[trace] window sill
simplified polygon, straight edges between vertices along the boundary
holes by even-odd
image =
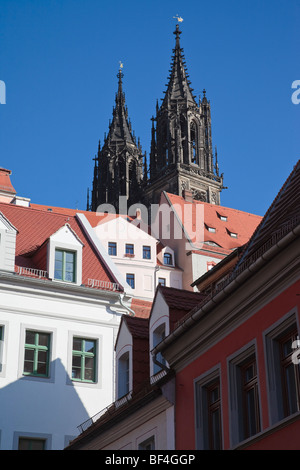
[[[124,257],[129,258],[133,258],[136,256],[133,254],[124,254]]]
[[[299,411],[285,418],[270,426],[262,431],[232,447],[231,449],[234,450],[245,449],[249,446],[254,444],[259,441],[272,434],[300,419],[300,411]]]

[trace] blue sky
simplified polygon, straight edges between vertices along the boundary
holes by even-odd
[[[222,205],[261,215],[266,211],[300,156],[299,145],[300,106],[292,103],[292,81],[300,80],[299,59],[300,0],[217,0],[206,2],[195,0],[185,2],[174,0],[147,1],[59,0],[0,0],[0,79],[6,83],[6,105],[0,105],[0,166],[12,170],[12,181],[18,195],[30,198],[35,203],[74,208],[85,209],[87,188],[91,188],[93,175],[93,158],[108,129],[117,88],[117,74],[120,60],[124,63],[124,88],[129,114],[135,134],[140,137],[142,148],[150,155],[151,117],[155,112],[156,100],[163,98],[174,43],[175,15],[183,17],[181,41],[194,94],[199,95],[205,87],[211,103],[213,145],[217,145],[220,169],[224,174],[224,183],[228,188],[220,195]]]

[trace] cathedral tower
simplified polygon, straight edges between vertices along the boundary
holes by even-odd
[[[210,103],[207,99],[205,89],[202,97],[197,105],[196,98],[193,94],[184,60],[183,50],[180,46],[180,36],[181,32],[177,23],[175,33],[176,41],[172,59],[169,80],[164,98],[160,107],[156,105],[156,117],[152,119],[152,131],[149,176],[145,190],[145,195],[148,203],[158,203],[162,190],[175,194],[182,195],[183,190],[189,190],[196,199],[220,205],[220,193],[223,187],[223,175],[219,175],[216,151],[214,159],[212,143]]]
[[[98,206],[105,203],[113,205],[117,213],[119,212],[119,196],[126,196],[128,207],[141,199],[145,155],[142,154],[142,150],[139,141],[137,143],[128,118],[128,111],[125,102],[125,95],[123,91],[122,82],[123,74],[121,65],[118,76],[118,89],[115,99],[115,105],[113,109],[113,118],[109,125],[109,131],[102,148],[99,141],[98,153],[95,158],[94,175],[92,193],[92,200],[90,206],[88,194],[87,210],[96,211]]]

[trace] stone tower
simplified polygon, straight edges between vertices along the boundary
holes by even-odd
[[[160,107],[156,104],[156,118],[152,117],[152,132],[148,180],[145,186],[144,193],[148,204],[159,202],[160,195],[163,190],[178,195],[182,195],[184,190],[190,191],[195,199],[220,205],[220,193],[223,187],[223,175],[219,175],[216,150],[214,157],[212,144],[210,103],[207,99],[205,90],[198,104],[191,88],[184,59],[183,50],[180,46],[180,36],[181,32],[177,23],[175,33],[176,41],[172,59],[169,79],[165,96]]]
[[[145,154],[144,156],[138,139],[138,144],[132,131],[127,108],[125,104],[125,96],[122,86],[123,73],[121,67],[117,75],[118,81],[118,89],[115,99],[115,105],[113,109],[113,118],[109,125],[109,131],[105,139],[102,149],[99,141],[98,152],[95,158],[94,173],[91,204],[90,205],[88,192],[87,210],[96,211],[98,206],[102,204],[109,204],[113,205],[117,213],[122,210],[119,206],[119,196],[126,196],[128,206],[140,201],[142,192]]]

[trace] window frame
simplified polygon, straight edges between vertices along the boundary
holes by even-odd
[[[155,450],[155,435],[151,435],[151,436],[141,442],[138,443],[138,450],[150,451]]]
[[[130,256],[134,256],[134,244],[128,243],[126,243],[125,246],[125,255]]]
[[[108,254],[111,256],[117,256],[117,243],[115,242],[108,242]],[[115,252],[111,253],[111,248],[113,252],[114,251]]]
[[[44,441],[45,445],[44,450],[51,450],[52,444],[52,435],[50,434],[42,433],[20,432],[16,431],[13,435],[13,450],[18,450],[19,444],[19,439],[22,438],[32,440],[40,440]]]
[[[77,279],[77,251],[75,250],[67,250],[62,248],[56,247],[54,253],[55,258],[54,261],[54,280],[59,281],[66,282],[72,284],[76,283]],[[66,256],[67,254],[71,254],[73,255],[73,259],[72,264],[73,264],[72,279],[71,281],[67,279],[66,278],[66,272],[70,272],[66,270]],[[62,253],[62,278],[56,277],[56,273],[57,269],[56,266],[56,254],[58,253]]]
[[[230,435],[231,447],[241,443],[241,442],[258,434],[261,430],[262,417],[261,416],[261,399],[259,373],[259,365],[257,362],[257,355],[256,340],[246,345],[240,350],[227,358],[227,364],[229,380],[228,379],[229,392],[230,412],[231,416],[230,423]],[[250,436],[245,431],[245,413],[243,397],[244,397],[242,385],[242,367],[253,357],[255,358],[257,371],[256,377],[257,385],[257,393],[255,397],[258,401],[258,405],[255,401],[255,407],[258,407],[258,412],[256,409],[256,415],[259,416],[259,431],[257,427],[256,432]]]
[[[163,255],[163,264],[166,266],[172,266],[174,265],[173,261],[173,257],[172,253],[166,252]],[[170,260],[166,262],[166,259]]]
[[[46,450],[46,444],[47,440],[43,438],[35,438],[24,436],[20,436],[18,440],[18,450]],[[29,445],[29,447],[27,448],[20,449],[20,442],[21,440],[26,441],[28,441]],[[32,449],[32,444],[38,442],[43,444],[42,448],[38,449]]]
[[[97,339],[92,338],[81,335],[74,335],[72,340],[71,363],[71,378],[72,382],[76,383],[80,383],[93,384],[97,382],[97,370],[98,344]],[[85,362],[86,359],[93,359],[93,379],[88,379],[84,378],[87,369]],[[76,357],[80,357],[80,378],[73,378],[73,368],[74,367],[73,360]],[[94,343],[94,352],[90,353],[84,349],[85,342],[90,342]],[[74,349],[74,339],[80,340],[82,343],[81,350]]]
[[[195,423],[195,448],[198,450],[207,450],[213,448],[212,439],[211,412],[217,409],[219,410],[220,442],[219,440],[220,449],[223,449],[223,444],[224,440],[223,433],[222,394],[221,371],[220,364],[217,364],[216,366],[194,379]],[[219,390],[219,395],[218,402],[209,404],[208,398],[210,392],[217,383]]]
[[[147,260],[151,260],[151,246],[149,245],[143,245],[142,249],[143,253],[143,259]],[[146,253],[150,254],[148,255],[150,256],[145,256]],[[146,252],[145,250],[146,248]]]
[[[131,368],[130,364],[131,360],[131,355],[130,350],[128,350],[123,352],[123,353],[118,359],[118,368],[117,397],[118,400],[122,398],[128,394],[131,390]]]
[[[29,329],[25,329],[24,346],[23,373],[22,371],[23,376],[29,377],[44,378],[48,378],[50,374],[51,350],[51,335],[49,332],[45,332],[40,330]],[[46,372],[42,374],[37,372],[38,357],[40,352],[46,352]],[[33,372],[25,372],[25,363],[29,362],[26,358],[26,351],[31,351],[29,350],[33,350]],[[48,337],[47,346],[40,345],[38,344],[39,336],[43,334]],[[34,333],[34,343],[27,343],[26,340],[27,333]]]
[[[165,285],[166,287],[166,278],[159,277],[158,280],[158,285],[160,285],[164,287]],[[163,281],[163,283],[159,282],[162,281]]]
[[[132,288],[130,289],[135,289],[135,274],[133,273],[126,273],[126,280],[127,284]],[[132,283],[130,283],[128,282],[129,278],[129,276],[131,276],[133,277],[129,279],[132,281]]]
[[[162,323],[161,323],[153,330],[152,335],[152,348],[156,347],[166,336],[167,335],[166,330],[166,323],[164,322]],[[152,358],[153,372],[152,376],[157,374],[163,370],[163,368],[154,362],[154,358]],[[166,365],[166,361],[161,352],[160,352],[156,355],[156,359],[163,365]]]
[[[264,339],[265,357],[265,365],[267,373],[267,389],[269,408],[269,420],[271,425],[275,425],[282,420],[287,418],[291,415],[286,416],[286,412],[284,402],[284,394],[280,361],[280,345],[278,340],[284,337],[289,332],[295,328],[298,333],[299,331],[299,325],[297,308],[294,308],[280,319],[263,332]]]

